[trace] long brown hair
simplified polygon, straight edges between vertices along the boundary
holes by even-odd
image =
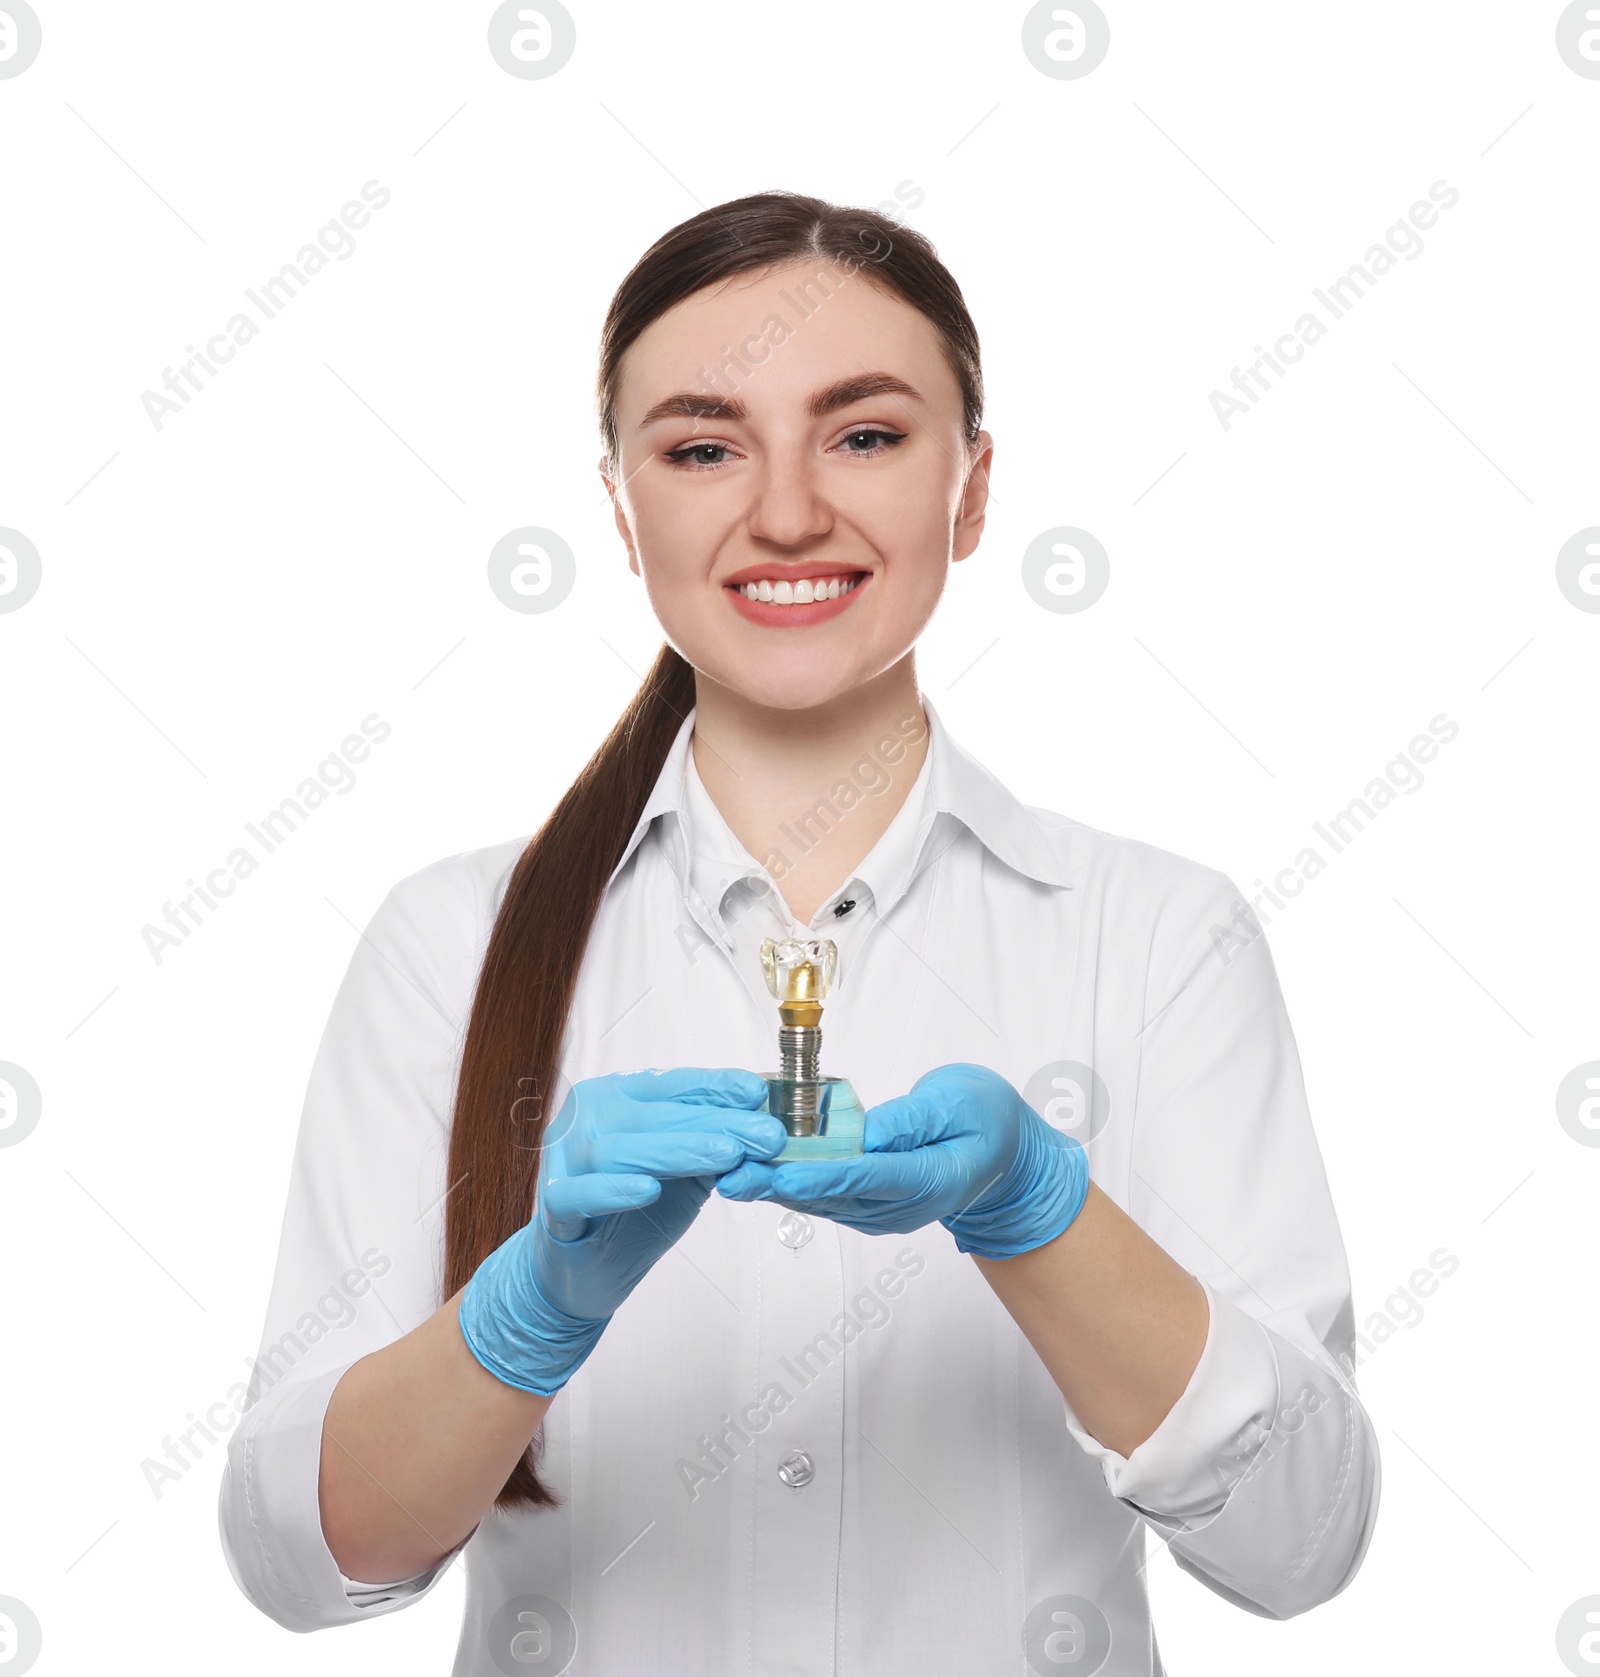
[[[526,846],[514,867],[488,943],[470,1014],[454,1107],[448,1162],[443,1299],[463,1288],[485,1258],[527,1222],[533,1208],[543,1130],[551,1115],[542,1099],[552,1089],[585,949],[606,888],[696,694],[694,668],[669,645],[665,645],[618,722]],[[983,398],[977,334],[957,284],[924,236],[871,209],[843,207],[801,194],[769,191],[721,204],[682,222],[650,247],[623,280],[610,304],[602,332],[597,395],[601,431],[613,483],[619,456],[614,404],[623,356],[651,323],[694,292],[737,274],[814,258],[823,297],[839,269],[864,275],[923,313],[937,330],[962,392],[964,433],[970,446],[978,435]],[[542,1428],[496,1498],[497,1509],[558,1505],[561,1499],[540,1480],[536,1468],[543,1444]],[[815,298],[802,278],[795,289]]]

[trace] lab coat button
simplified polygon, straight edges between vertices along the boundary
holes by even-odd
[[[805,1451],[795,1450],[785,1455],[778,1464],[778,1473],[781,1480],[792,1488],[798,1489],[810,1483],[816,1474],[812,1459]]]
[[[777,1225],[778,1237],[783,1244],[792,1250],[797,1250],[811,1240],[814,1230],[810,1218],[803,1214],[788,1210]]]

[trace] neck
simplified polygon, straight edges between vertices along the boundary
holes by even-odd
[[[785,711],[760,705],[696,672],[696,721],[691,744],[695,766],[710,797],[744,847],[774,875],[796,920],[807,924],[818,907],[870,852],[903,804],[922,767],[928,748],[927,722],[917,689],[913,652],[870,681],[817,707]]]

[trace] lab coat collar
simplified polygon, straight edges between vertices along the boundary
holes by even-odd
[[[685,797],[685,768],[697,707],[692,705],[684,716],[667,752],[660,772],[627,844],[607,883],[608,888],[628,862],[644,837],[658,817],[683,810]],[[669,840],[669,851],[679,875],[683,877],[686,860],[682,845],[682,818],[667,823],[667,830],[676,840]]]
[[[739,883],[753,883],[757,892],[767,880],[778,886],[780,912],[788,912],[781,881],[788,877],[789,852],[797,848],[803,857],[813,841],[804,824],[814,818],[826,831],[851,810],[887,791],[894,782],[887,774],[872,780],[870,791],[842,811],[828,798],[819,798],[815,807],[780,828],[781,842],[758,861],[728,826],[702,782],[692,748],[684,752],[684,800],[681,812],[690,859],[689,875],[702,901],[711,905],[719,921],[725,913],[725,898]],[[819,906],[813,919],[832,912],[840,902],[866,893],[875,904],[893,902],[903,891],[916,861],[921,812],[942,741],[933,735],[912,785],[884,831],[850,876]]]
[[[1035,811],[1021,803],[991,772],[956,742],[925,693],[918,693],[930,726],[930,778],[914,845],[913,876],[953,840],[952,821],[969,830],[994,856],[1018,872],[1043,883],[1067,887],[1073,883],[1073,872],[1063,839],[1044,826]],[[672,815],[662,826],[663,841],[680,882],[688,878],[685,801],[685,770],[697,707],[691,706],[669,747],[662,768],[627,845],[607,884],[613,882],[658,818]]]
[[[920,695],[929,720],[930,736],[938,739],[941,746],[933,761],[927,800],[921,819],[924,831],[952,819],[968,829],[990,852],[1015,871],[1042,883],[1070,887],[1077,877],[1063,837],[1040,821],[1040,812],[1025,805],[975,757],[958,745],[925,693]]]

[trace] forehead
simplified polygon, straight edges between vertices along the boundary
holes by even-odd
[[[868,369],[899,373],[932,403],[960,403],[959,388],[945,358],[939,332],[922,312],[872,280],[870,263],[848,270],[823,257],[717,283],[685,298],[651,324],[624,354],[616,404],[622,423],[670,393],[735,389],[753,415],[798,403],[822,385]]]

